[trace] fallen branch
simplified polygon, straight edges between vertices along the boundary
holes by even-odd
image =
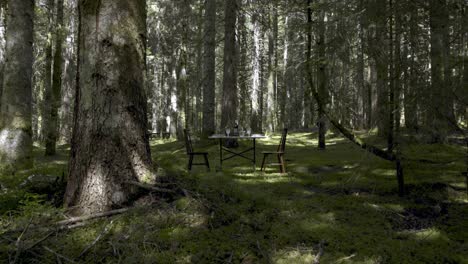
[[[84,216],[71,218],[69,219],[60,221],[55,224],[60,225],[66,225],[73,224],[73,223],[85,221],[97,218],[115,215],[117,214],[121,214],[128,211],[130,209],[128,208],[122,208],[120,209],[119,209],[103,212],[98,213]]]
[[[142,182],[130,181],[125,182],[125,183],[133,185],[147,190],[160,192],[171,193],[177,193],[173,190],[162,188],[156,187],[148,184],[140,183]]]
[[[96,238],[96,239],[83,250],[78,257],[79,258],[80,258],[85,255],[86,252],[94,246],[95,246],[100,239],[110,231],[113,225],[114,220],[111,220],[110,222]]]
[[[45,246],[43,246],[43,250],[44,249],[49,252],[53,254],[58,258],[56,259],[60,259],[60,258],[65,260],[71,263],[78,263],[65,256],[56,252],[53,250]]]
[[[314,259],[314,264],[318,264],[320,263],[320,259],[324,252],[324,242],[323,240],[321,241],[320,242],[318,246],[319,246],[319,250]]]
[[[30,246],[29,246],[23,250],[27,251],[30,250],[35,247],[39,244],[46,240],[49,237],[56,232],[54,232],[53,230],[53,232],[49,232],[47,235],[35,242]]]
[[[22,249],[21,241],[24,234],[26,233],[30,226],[32,222],[32,218],[31,217],[27,225],[23,230],[21,234],[20,234],[16,240],[15,244],[16,248],[16,252],[15,257],[12,263],[16,263],[23,250]]]

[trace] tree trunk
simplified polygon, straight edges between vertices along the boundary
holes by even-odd
[[[287,14],[284,20],[284,34],[283,38],[284,40],[283,45],[284,47],[283,56],[282,83],[281,88],[277,91],[279,119],[278,117],[278,126],[284,128],[288,128],[289,121],[289,117],[287,115],[287,106],[290,104],[288,96],[288,90],[291,85],[291,61],[290,57],[291,49],[291,37],[294,33],[291,27],[290,23],[291,15]]]
[[[32,151],[32,87],[31,82],[33,58],[33,34],[34,0],[28,0],[20,1],[14,0],[8,0],[8,26],[6,32],[6,63],[4,71],[3,94],[2,92],[0,115],[0,164],[9,165],[15,168],[31,167],[33,162]]]
[[[55,0],[47,0],[46,6],[48,11],[47,13],[48,19],[46,45],[45,43],[44,81],[43,88],[44,98],[42,102],[39,111],[40,118],[37,119],[42,120],[40,127],[38,138],[41,142],[47,142],[47,137],[51,128],[51,124],[50,115],[52,107],[52,71],[53,49],[53,36],[55,28],[54,14]],[[49,155],[46,150],[46,155]]]
[[[1,2],[0,0],[0,26],[1,30],[0,33],[0,110],[1,108],[1,102],[3,87],[4,72],[5,62],[5,56],[6,40],[5,31],[7,26],[6,23],[6,1],[2,0]]]
[[[387,151],[392,152],[394,147],[394,137],[395,115],[395,81],[396,77],[395,72],[394,39],[394,31],[393,0],[389,0],[389,27],[388,25],[389,31],[389,75],[390,81],[389,79],[388,110],[388,117],[387,121],[388,123],[387,146]]]
[[[238,0],[225,1],[225,29],[224,52],[224,66],[222,99],[221,118],[221,128],[228,127],[233,127],[236,119],[237,119],[237,107],[238,103],[237,92],[237,73],[236,50],[236,20],[238,5],[239,5]]]
[[[431,77],[431,103],[428,110],[427,121],[428,128],[431,132],[431,141],[435,143],[444,143],[448,134],[452,112],[451,106],[448,98],[451,96],[448,81],[449,76],[445,76],[446,72],[448,51],[450,47],[444,46],[448,43],[443,39],[448,36],[445,34],[448,29],[448,17],[446,0],[436,0],[430,7],[430,30],[431,28],[430,41]]]
[[[246,18],[246,13],[240,12],[238,19],[239,29],[238,36],[239,72],[238,81],[240,98],[249,98],[250,96],[248,86],[250,71],[248,67],[249,65],[249,48],[248,44],[249,40],[247,31],[248,25],[246,21],[251,18]],[[250,127],[250,110],[249,112],[251,101],[249,100],[239,100],[239,123]]]
[[[76,106],[68,183],[65,195],[65,205],[71,208],[74,214],[88,214],[109,210],[114,207],[121,207],[136,190],[124,182],[132,181],[149,182],[156,180],[152,169],[151,158],[147,133],[146,98],[144,91],[145,87],[146,12],[145,0],[132,1],[120,0],[109,0],[93,1],[79,0],[79,39],[78,80],[76,94]]]
[[[216,0],[206,0],[205,2],[204,47],[204,61],[203,63],[204,67],[203,72],[204,76],[203,87],[203,129],[202,129],[204,136],[209,136],[215,132],[215,81],[216,77],[215,68],[215,61],[216,53],[215,55],[216,43]]]
[[[195,77],[197,85],[195,88],[194,93],[195,98],[191,99],[193,104],[195,102],[195,107],[194,111],[192,115],[193,120],[192,121],[195,132],[202,132],[202,121],[200,118],[201,114],[203,111],[202,100],[202,96],[203,90],[202,85],[204,82],[203,59],[204,58],[203,49],[203,43],[204,39],[203,32],[203,14],[204,6],[199,4],[198,19],[198,25],[196,43],[196,75]]]
[[[251,125],[252,131],[259,132],[261,131],[261,114],[260,110],[261,98],[261,89],[260,80],[261,76],[260,63],[260,27],[257,14],[252,15],[253,33],[253,42],[252,67],[252,81],[251,88],[252,86],[251,95]]]
[[[417,55],[419,51],[418,45],[417,24],[418,9],[416,8],[410,11],[409,41],[410,51],[411,57],[409,63],[409,69],[407,69],[407,74],[408,78],[407,83],[404,90],[404,98],[403,102],[405,122],[405,127],[411,130],[415,131],[418,127],[419,122],[418,115],[418,105],[421,103],[418,97],[419,77],[420,74],[418,68]]]
[[[56,151],[56,147],[58,135],[59,126],[58,121],[58,108],[60,107],[61,99],[62,71],[63,58],[62,54],[63,40],[63,0],[57,0],[57,12],[55,40],[55,52],[53,60],[52,94],[51,101],[50,112],[48,113],[49,117],[49,126],[47,127],[46,140],[46,144],[45,155],[55,155]]]
[[[320,98],[322,98],[324,105],[328,104],[327,103],[327,84],[326,69],[325,46],[325,15],[323,10],[319,15],[318,34],[318,39],[317,43],[318,57],[319,59],[317,73],[318,87],[318,91]],[[327,131],[326,125],[326,121],[322,105],[319,105],[318,110],[318,118],[319,138],[318,147],[325,150],[326,146],[325,136]]]
[[[378,135],[387,139],[389,129],[388,114],[388,101],[389,92],[387,83],[388,81],[388,59],[386,33],[386,4],[382,5],[381,0],[372,0],[368,2],[368,13],[373,30],[369,32],[370,36],[368,40],[369,48],[369,52],[375,64],[376,76],[376,91],[377,103],[376,112],[374,118],[378,128]]]
[[[61,102],[59,114],[59,141],[67,143],[71,142],[73,122],[73,106],[76,83],[77,65],[77,26],[78,22],[77,13],[76,2],[65,2],[68,4],[64,7],[67,14],[64,30],[67,34],[64,38],[65,43],[64,47],[63,80],[61,91]]]
[[[370,117],[367,115],[368,111],[366,111],[369,106],[367,103],[367,98],[368,94],[364,78],[365,65],[364,56],[364,45],[365,41],[364,37],[365,33],[365,12],[362,10],[365,8],[364,5],[363,0],[360,0],[359,3],[358,9],[361,13],[359,20],[359,31],[358,36],[359,36],[357,52],[357,67],[356,82],[358,94],[357,93],[358,103],[358,109],[357,126],[360,128],[365,128],[370,129],[365,125],[369,122],[365,121]]]
[[[266,126],[267,131],[271,132],[275,131],[275,108],[276,99],[275,95],[276,81],[276,69],[274,64],[275,62],[276,53],[277,45],[276,47],[277,37],[277,22],[278,22],[276,9],[277,7],[273,2],[270,5],[269,19],[268,40],[268,71],[267,92],[266,107],[265,105],[266,113]]]

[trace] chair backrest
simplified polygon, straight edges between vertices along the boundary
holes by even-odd
[[[187,154],[189,154],[193,153],[192,141],[191,138],[190,131],[186,129],[184,129],[184,135],[186,148]]]
[[[280,143],[278,146],[278,150],[276,151],[280,152],[284,152],[285,150],[286,141],[288,129],[286,128],[284,128],[282,134],[281,138]]]

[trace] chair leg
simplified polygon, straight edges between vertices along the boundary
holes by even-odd
[[[189,155],[188,172],[189,171],[191,171],[192,167],[192,166],[194,155]]]
[[[279,157],[281,165],[280,164],[281,172],[282,173],[286,173],[284,158],[283,154],[280,154]]]
[[[268,155],[269,154],[264,154],[264,155],[261,167],[261,171],[264,171],[265,162]]]
[[[207,154],[204,154],[205,164],[207,167],[208,171],[210,171],[210,168],[208,159]]]

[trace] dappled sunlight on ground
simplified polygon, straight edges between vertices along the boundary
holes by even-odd
[[[152,193],[139,199],[128,213],[107,219],[100,219],[85,227],[63,232],[46,240],[44,244],[62,254],[75,258],[105,230],[110,229],[79,261],[94,261],[130,263],[152,262],[168,263],[312,263],[319,253],[321,263],[409,263],[424,262],[441,263],[448,262],[459,263],[468,258],[466,242],[468,224],[464,219],[468,212],[465,180],[460,174],[464,149],[443,146],[441,155],[432,153],[438,147],[428,146],[412,146],[407,148],[407,156],[414,160],[442,158],[443,164],[419,163],[412,161],[405,161],[405,178],[409,193],[405,198],[398,197],[393,163],[375,158],[342,138],[328,138],[331,143],[325,151],[316,149],[316,135],[308,133],[289,134],[286,149],[287,174],[280,174],[277,166],[268,166],[265,173],[260,171],[261,151],[275,150],[280,138],[279,133],[257,142],[256,171],[249,161],[236,158],[223,163],[223,169],[219,167],[219,147],[217,141],[202,140],[194,143],[195,151],[208,151],[211,171],[207,172],[205,166],[195,166],[191,173],[187,172],[187,157],[183,143],[172,140],[152,140],[153,161],[159,166],[158,177],[176,180],[178,188],[185,191],[177,195]],[[42,149],[36,149],[36,167],[29,172],[60,175],[66,170],[67,150],[65,146],[55,158],[42,158]],[[28,207],[17,207],[16,212],[26,212],[31,206],[61,217],[38,198],[27,202]],[[18,220],[12,224],[4,217],[1,226],[22,227],[30,220],[29,215],[18,213]],[[55,259],[53,254],[35,252],[45,259]],[[249,142],[240,141],[240,148],[250,147]],[[37,234],[39,240],[44,234]],[[15,199],[25,199],[17,195]]]

